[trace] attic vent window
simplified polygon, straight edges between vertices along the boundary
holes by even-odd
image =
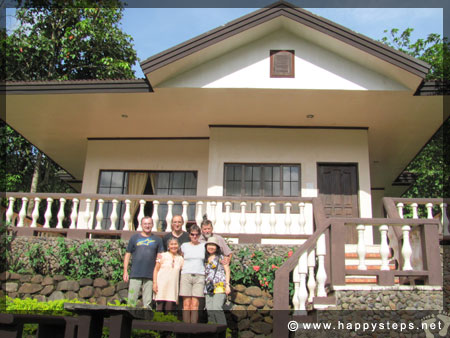
[[[294,78],[295,73],[294,68],[294,54],[295,56],[294,50],[270,50],[270,77],[279,78]]]

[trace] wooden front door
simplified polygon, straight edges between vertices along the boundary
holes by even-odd
[[[324,205],[325,213],[328,217],[359,217],[358,206],[358,189],[357,168],[357,164],[318,164],[318,183],[319,197]],[[347,226],[347,239],[346,243],[357,243],[357,237],[356,226]]]

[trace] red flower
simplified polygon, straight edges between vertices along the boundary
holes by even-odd
[[[252,259],[255,255],[254,252],[251,256]]]
[[[268,286],[269,284],[267,280],[265,283],[265,286]]]
[[[291,249],[288,253],[288,257],[291,257],[293,253],[293,252]]]
[[[22,54],[23,50],[22,47],[21,49],[20,47],[19,50]]]
[[[71,35],[69,36],[69,40],[71,40],[75,37],[72,35]]]
[[[264,277],[264,281],[266,281],[266,277]]]
[[[257,272],[260,270],[260,266],[256,265],[254,267],[253,265],[253,269],[256,273]]]
[[[273,264],[272,265],[272,269],[278,269],[278,266],[277,266]]]

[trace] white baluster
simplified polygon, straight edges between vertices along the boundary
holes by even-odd
[[[140,207],[140,208],[138,216],[138,226],[137,231],[142,231],[142,218],[145,216],[144,211],[146,201],[142,199],[139,201]]]
[[[419,218],[418,215],[418,204],[416,203],[412,203],[411,205],[413,213],[413,217],[414,219],[418,219]]]
[[[317,297],[326,297],[327,295],[325,289],[325,285],[327,278],[325,267],[326,244],[325,234],[322,233],[319,237],[317,243],[316,251],[318,259],[318,267],[316,276],[317,286]]]
[[[287,234],[291,234],[291,222],[292,224],[291,215],[291,210],[292,204],[288,202],[286,203],[285,204],[286,211],[285,214],[285,221],[284,219],[285,227],[285,233]]]
[[[359,225],[356,227],[358,234],[358,240],[357,249],[359,260],[358,270],[367,270],[367,267],[365,263],[366,247],[364,238],[365,226],[363,225]]]
[[[404,204],[400,202],[398,204],[397,202],[397,207],[398,213],[401,219],[402,217],[403,219],[403,210]]]
[[[274,202],[272,202],[269,204],[270,208],[270,216],[269,220],[270,228],[270,232],[271,234],[275,234],[276,232],[276,222],[275,209],[276,203]]]
[[[443,228],[443,235],[446,236],[450,236],[449,221],[449,220],[447,216],[447,203],[442,203],[440,204],[441,212],[441,221]]]
[[[170,232],[172,231],[171,225],[173,216],[173,208],[174,202],[170,200],[167,203],[168,207],[168,211],[166,217],[166,222],[167,226],[165,231]]]
[[[261,212],[262,203],[260,202],[256,202],[255,204],[256,212],[255,219],[255,223],[256,233],[260,234],[261,232],[262,217]]]
[[[298,220],[299,226],[299,234],[304,234],[306,233],[305,230],[306,219],[305,214],[305,204],[304,202],[300,202],[299,205],[299,216]]]
[[[85,202],[86,202],[86,207],[84,215],[85,228],[88,229],[89,229],[90,213],[90,207],[92,200],[88,198]]]
[[[213,227],[215,227],[216,221],[216,208],[217,202],[215,201],[211,201],[210,204],[210,208],[211,212],[209,216],[209,219],[212,223]],[[216,230],[218,230],[217,228]]]
[[[71,218],[71,223],[69,228],[71,229],[75,229],[77,227],[78,209],[79,199],[75,198],[71,201],[73,202],[72,210],[70,218]]]
[[[98,202],[98,208],[96,216],[96,223],[95,230],[101,230],[102,228],[101,224],[103,219],[103,210],[104,200],[102,199],[100,199],[96,202]]]
[[[13,207],[14,207],[15,198],[13,197],[9,197],[9,202],[8,209],[6,213],[6,223],[9,224],[12,222],[12,217],[14,213]]]
[[[239,223],[240,223],[240,233],[244,233],[246,232],[246,228],[245,226],[247,221],[246,216],[246,207],[247,203],[246,202],[242,202],[240,203],[241,211]]]
[[[32,214],[32,222],[30,226],[31,227],[37,227],[37,222],[39,215],[39,205],[41,201],[42,200],[38,197],[37,197],[33,200],[35,201],[34,208]]]
[[[61,229],[59,228],[63,228],[63,223],[62,225],[65,215],[64,208],[66,201],[66,199],[62,198],[60,198],[60,206],[59,211],[57,215],[58,222],[56,228]]]
[[[188,210],[189,202],[185,201],[183,201],[182,204],[182,215],[184,223],[183,224],[182,228],[185,232],[187,230],[186,227],[188,219],[188,215],[187,210]]]
[[[294,315],[300,308],[300,281],[299,264],[297,264],[294,269],[292,277],[293,277],[294,288],[294,292],[292,300],[292,303],[294,307]]]
[[[225,213],[224,218],[225,232],[228,233],[230,232],[231,214],[230,212],[232,204],[232,203],[228,201],[226,202],[225,203]]]
[[[311,250],[308,254],[308,263],[307,261],[308,267],[308,278],[307,285],[309,292],[308,302],[312,303],[315,293],[316,283],[314,273],[316,262],[315,250]]]
[[[204,203],[202,201],[198,201],[196,204],[197,208],[196,219],[196,224],[200,227],[203,220],[203,214],[202,207]]]
[[[154,200],[153,203],[153,211],[152,216],[153,222],[159,232],[160,231],[162,230],[159,225],[159,220],[158,209],[160,202],[156,200]]]
[[[412,270],[411,262],[410,259],[412,254],[412,250],[410,242],[410,238],[409,235],[411,228],[409,225],[404,225],[402,226],[403,238],[403,244],[401,252],[404,260],[403,269],[401,270]]]
[[[308,298],[308,291],[306,285],[306,277],[308,270],[307,257],[308,259],[307,253],[306,251],[300,256],[298,266],[299,264],[299,269],[298,269],[300,277],[299,296],[299,300],[300,306],[298,310],[303,311],[301,310],[306,310],[306,302]]]
[[[44,213],[45,222],[43,227],[46,228],[50,228],[50,222],[52,215],[51,210],[51,206],[53,202],[53,199],[49,197],[48,199],[47,197],[47,206],[45,214]]]
[[[429,219],[433,219],[433,205],[432,203],[428,203],[426,204],[427,214],[427,218]],[[440,235],[441,234],[443,233],[442,222],[441,222],[438,227],[438,231]]]
[[[21,209],[19,213],[19,221],[17,225],[17,227],[23,227],[24,225],[24,221],[26,217],[26,215],[28,199],[27,197],[23,197],[22,200],[22,204]]]
[[[110,220],[111,222],[109,230],[117,230],[117,219],[118,221],[117,207],[119,202],[117,199],[113,199],[112,202],[112,209],[110,217]]]
[[[432,203],[428,203],[426,204],[427,212],[427,218],[429,219],[433,219],[433,212],[432,207],[433,209],[433,205]]]
[[[380,225],[379,229],[381,236],[380,252],[381,260],[381,265],[380,270],[390,270],[389,265],[389,257],[390,251],[388,243],[388,238],[387,233],[389,228],[388,225]]]
[[[124,226],[122,230],[127,231],[131,230],[130,224],[131,218],[131,214],[130,210],[131,206],[131,200],[127,199],[125,201],[125,210],[123,218],[124,222]]]

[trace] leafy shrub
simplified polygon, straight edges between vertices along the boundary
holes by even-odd
[[[123,260],[126,248],[125,242],[119,240],[114,243],[119,244],[114,248],[110,241],[104,241],[96,242],[89,240],[85,241],[78,245],[69,246],[67,242],[64,238],[60,237],[56,239],[56,245],[47,249],[40,243],[29,244],[25,243],[23,252],[14,252],[5,249],[2,253],[8,263],[8,268],[9,272],[43,274],[60,274],[64,275],[70,279],[78,280],[86,277],[94,279],[97,278],[103,278],[108,279],[115,283],[122,280],[123,266]],[[49,257],[51,256],[55,257],[58,264],[51,269]],[[6,231],[2,230],[6,235],[3,235],[9,249],[12,238],[8,237]],[[104,252],[108,252],[108,259],[103,258]]]
[[[267,257],[262,251],[258,250],[251,253],[248,247],[241,249],[233,259],[230,265],[231,273],[231,284],[242,284],[245,286],[259,286],[263,289],[273,293],[273,284],[275,277],[275,272],[287,259],[292,254],[292,250],[283,256],[277,256]],[[244,263],[249,261],[249,264]]]
[[[64,310],[64,303],[73,303],[90,304],[86,301],[72,300],[66,300],[68,299],[49,301],[45,302],[41,302],[35,299],[27,298],[26,299],[12,298],[6,296],[5,305],[6,303],[6,311],[10,313],[28,313],[32,312],[35,314],[60,315],[61,316],[70,316],[73,314],[71,312]]]

